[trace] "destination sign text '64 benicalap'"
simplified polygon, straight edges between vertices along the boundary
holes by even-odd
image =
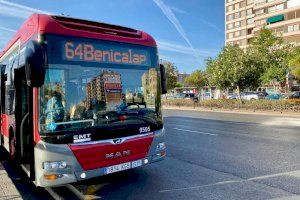
[[[106,44],[78,42],[69,41],[65,41],[62,43],[63,53],[63,60],[72,61],[77,61],[105,63],[115,64],[134,65],[149,66],[151,62],[150,57],[148,51],[140,49],[130,48],[121,47],[116,45],[110,45]]]

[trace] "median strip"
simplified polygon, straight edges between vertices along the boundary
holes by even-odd
[[[173,128],[173,129],[181,131],[189,132],[203,134],[203,135],[218,136],[218,134],[203,132],[198,131],[183,129],[177,128]]]

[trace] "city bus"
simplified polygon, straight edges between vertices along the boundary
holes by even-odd
[[[1,116],[1,126],[0,143],[10,156],[13,161],[21,167],[36,186],[43,187],[49,187],[67,184],[138,167],[163,160],[166,154],[165,136],[162,117],[161,104],[161,95],[166,93],[166,79],[164,66],[159,63],[157,46],[155,40],[148,34],[142,31],[115,25],[61,16],[55,16],[40,14],[32,14],[8,43],[0,54],[1,82],[0,106]]]

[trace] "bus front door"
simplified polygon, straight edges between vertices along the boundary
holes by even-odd
[[[17,153],[20,158],[19,160],[22,168],[32,180],[33,179],[34,169],[33,164],[34,158],[34,154],[33,150],[34,146],[33,139],[33,132],[30,125],[30,119],[32,115],[30,107],[32,103],[30,103],[32,98],[32,88],[27,86],[25,73],[24,66],[22,68],[15,70],[15,80],[16,96],[16,100],[15,104],[16,108],[15,116],[16,122],[16,145]]]

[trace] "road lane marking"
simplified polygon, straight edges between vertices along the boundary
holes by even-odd
[[[221,123],[229,124],[242,125],[246,125],[250,126],[253,125],[262,125],[260,123],[246,122],[238,122],[228,121],[224,121]]]
[[[218,136],[218,134],[211,133],[205,132],[196,131],[192,130],[183,129],[177,128],[173,128],[173,129],[181,131],[189,132],[203,134],[203,135]]]
[[[52,188],[48,187],[46,187],[45,190],[51,195],[54,200],[64,200],[64,198],[57,194]]]
[[[242,182],[238,180],[235,181],[233,180],[230,181],[223,181],[211,184],[202,185],[198,186],[189,187],[179,188],[173,189],[161,190],[158,192],[163,193],[167,192],[180,191],[185,190],[198,189],[208,187],[220,185],[235,183]]]
[[[281,176],[288,176],[298,178],[300,178],[300,170],[294,170],[296,171],[285,172],[274,174],[267,175],[256,177],[250,178],[246,180],[250,181],[253,181],[265,179],[270,178]]]
[[[264,139],[268,140],[283,141],[290,142],[292,141],[287,141],[286,138],[281,138],[277,136],[278,137],[271,135],[266,136],[264,135],[258,135],[253,133],[255,132],[238,132],[235,130],[231,131],[231,130],[222,129],[224,130],[218,129],[214,129],[203,127],[198,127],[200,126],[196,127],[203,130],[218,132],[217,135],[231,135],[235,136],[237,135],[245,137],[254,138]],[[166,127],[171,127],[170,125],[179,127],[188,128],[192,126],[181,125],[168,123],[167,125],[166,123]],[[170,128],[166,128],[167,131]]]
[[[90,200],[101,199],[101,197],[93,194],[84,194],[75,187],[73,185],[69,184],[67,184],[66,187],[81,200]],[[95,192],[101,188],[105,186],[105,184],[101,184],[100,186],[93,188],[95,189],[94,193]],[[88,189],[89,191],[89,188]]]
[[[204,185],[187,187],[170,189],[162,190],[158,191],[161,193],[177,191],[189,190],[198,189],[202,188],[215,186],[229,184],[239,183],[255,181],[271,178],[275,177],[284,176],[288,176],[300,179],[300,170],[294,170],[296,171],[285,172],[273,174],[261,176],[246,179],[238,180],[231,180],[218,182]]]
[[[265,121],[261,124],[269,126],[273,126],[290,127],[299,127],[300,125],[300,118],[273,118]]]
[[[285,196],[277,198],[273,198],[269,200],[299,200],[300,199],[300,195],[294,195],[292,196]]]
[[[70,184],[67,184],[66,187],[72,192],[81,200],[85,200],[86,199],[84,194],[81,193],[77,188]]]

